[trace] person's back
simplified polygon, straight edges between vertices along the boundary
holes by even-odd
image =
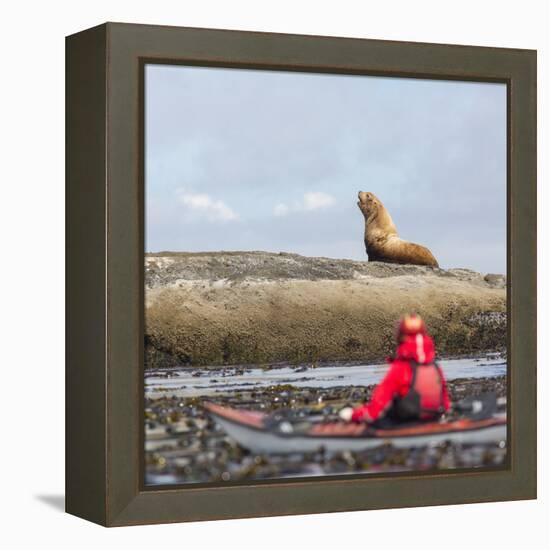
[[[373,423],[386,419],[396,422],[436,419],[450,408],[450,402],[443,373],[435,361],[435,347],[432,339],[427,333],[424,323],[418,315],[408,315],[401,320],[398,330],[398,345],[394,358],[389,359],[390,367],[382,382],[376,387],[368,404],[353,409],[345,408],[340,413],[341,418],[358,422],[362,421]]]

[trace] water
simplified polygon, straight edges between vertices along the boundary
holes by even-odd
[[[186,368],[165,370],[157,370],[145,374],[145,397],[155,398],[168,395],[181,398],[200,396],[209,396],[232,391],[260,389],[275,385],[290,384],[296,387],[326,388],[351,385],[358,386],[368,386],[379,382],[387,370],[387,364],[373,365],[341,365],[312,368],[302,368],[284,367],[271,369],[236,367],[214,367],[199,369]],[[440,364],[448,381],[463,378],[482,378],[506,375],[506,360],[496,357],[440,360]]]

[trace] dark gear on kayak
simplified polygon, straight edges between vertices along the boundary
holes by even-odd
[[[433,341],[427,332],[423,320],[417,315],[406,315],[399,323],[397,333],[397,349],[394,357],[388,359],[390,367],[382,382],[375,388],[369,403],[351,410],[351,421],[375,423],[384,417],[397,422],[419,420],[434,420],[450,409],[450,402],[445,379],[440,367],[435,360],[435,349]]]

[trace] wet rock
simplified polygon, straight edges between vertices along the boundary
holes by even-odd
[[[207,482],[230,483],[235,481],[269,479],[290,476],[300,477],[356,473],[384,473],[412,470],[420,471],[502,465],[506,459],[506,444],[463,446],[449,443],[403,450],[382,444],[374,449],[358,453],[345,452],[331,455],[321,448],[315,453],[288,455],[253,455],[240,447],[207,415],[201,405],[201,397],[179,398],[166,396],[156,399],[146,399],[145,421],[147,445],[145,451],[146,475],[147,483],[202,483]],[[216,395],[216,402],[233,407],[267,411],[274,414],[285,415],[295,421],[314,416],[318,422],[320,416],[326,421],[336,420],[339,409],[350,400],[355,403],[367,400],[372,392],[373,387],[300,388],[289,385],[275,385],[268,388],[244,391],[230,391]],[[504,398],[507,393],[506,378],[501,376],[492,378],[460,379],[447,383],[453,401],[491,391]],[[178,416],[177,422],[171,421],[175,412]],[[151,415],[158,419],[152,427]]]

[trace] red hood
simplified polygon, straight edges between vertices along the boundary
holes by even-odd
[[[419,333],[415,335],[405,335],[403,340],[399,345],[396,351],[395,359],[414,360],[420,364],[433,362],[435,358],[435,349],[433,340],[429,335]]]

